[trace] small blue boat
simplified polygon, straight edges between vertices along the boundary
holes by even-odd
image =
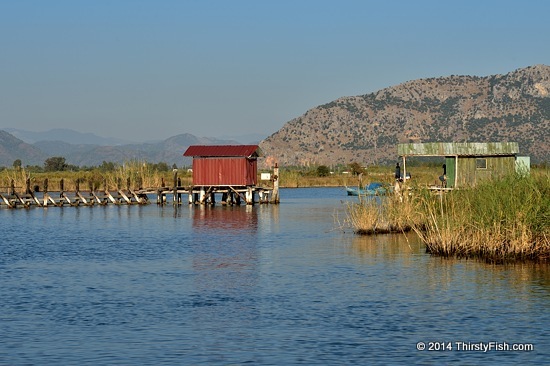
[[[345,187],[348,195],[353,196],[368,196],[385,195],[391,191],[391,187],[390,185],[378,182],[373,182],[360,189],[357,188]]]

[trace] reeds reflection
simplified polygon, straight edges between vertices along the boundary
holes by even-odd
[[[375,235],[357,236],[353,237],[351,244],[352,250],[364,260],[368,261],[391,260],[401,260],[406,259],[416,255],[422,255],[425,251],[424,246],[420,241],[416,234],[412,233],[406,233],[404,234],[395,234]]]

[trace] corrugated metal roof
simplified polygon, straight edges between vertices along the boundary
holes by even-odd
[[[258,145],[191,145],[185,152],[182,156],[205,157],[239,157],[260,156],[263,154],[261,150]]]
[[[451,156],[455,155],[462,156],[485,156],[508,155],[514,155],[519,153],[518,142],[501,142],[479,143],[453,143],[435,142],[433,143],[418,143],[398,144],[398,156]]]

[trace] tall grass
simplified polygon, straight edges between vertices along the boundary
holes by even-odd
[[[103,190],[104,186],[109,190],[114,190],[119,187],[125,189],[127,185],[127,180],[130,179],[130,188],[136,190],[142,188],[156,188],[161,187],[164,180],[164,186],[173,187],[173,172],[169,171],[158,171],[153,169],[149,164],[145,164],[138,162],[128,162],[113,171],[104,172],[97,169],[89,171],[81,171],[75,172],[69,171],[32,173],[23,169],[6,169],[0,172],[0,191],[7,192],[13,179],[16,192],[24,192],[26,185],[26,180],[30,179],[31,190],[36,185],[41,192],[44,188],[44,181],[48,178],[48,191],[55,191],[60,189],[61,180],[63,180],[65,191],[75,191],[78,181],[80,190],[87,190],[91,188],[95,190]],[[192,175],[186,172],[179,171],[178,173],[182,186],[190,185],[192,181]]]
[[[415,196],[407,194],[389,194],[384,196],[360,197],[357,202],[348,202],[346,207],[347,217],[345,221],[346,226],[351,226],[357,234],[367,234],[365,235],[395,232],[403,232],[410,231],[416,225],[420,225],[418,217],[415,213],[418,203]]]
[[[11,186],[12,180],[16,189],[17,190],[24,190],[26,187],[26,180],[30,178],[32,175],[23,168],[15,168],[11,169],[3,170],[0,175],[0,191],[7,191]]]
[[[550,257],[550,176],[546,173],[525,177],[511,175],[498,180],[484,182],[474,189],[464,190],[457,190],[436,198],[424,195],[420,202],[420,213],[424,217],[423,224],[413,227],[425,244],[428,252],[446,257],[471,258],[481,258],[493,263],[504,263],[524,260],[547,261]]]
[[[526,260],[545,261],[550,260],[550,174],[546,170],[527,177],[511,175],[498,180],[486,181],[471,189],[457,190],[442,194],[435,194],[426,189],[419,187],[414,188],[411,195],[404,195],[398,199],[390,198],[378,202],[373,200],[350,204],[347,208],[347,221],[359,234],[370,234],[413,229],[425,244],[428,253],[446,257],[469,258],[479,258],[494,263],[502,263]]]

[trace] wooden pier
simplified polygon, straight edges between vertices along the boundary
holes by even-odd
[[[163,205],[167,204],[180,205],[184,203],[192,205],[214,205],[218,202],[222,205],[238,205],[242,204],[253,205],[257,203],[263,204],[274,203],[279,203],[278,192],[278,183],[274,187],[244,186],[183,186],[175,171],[172,185],[168,185],[162,180],[161,187],[147,188],[131,188],[130,177],[126,182],[126,187],[122,189],[120,179],[115,190],[109,189],[105,180],[102,189],[94,187],[92,182],[88,182],[88,189],[80,189],[81,180],[75,181],[75,189],[71,191],[65,190],[65,181],[61,179],[57,190],[50,190],[48,178],[44,180],[41,192],[36,185],[31,190],[31,182],[28,178],[24,187],[16,187],[13,179],[9,187],[0,188],[0,205],[9,208],[50,207],[77,206],[134,205],[150,204],[156,197],[156,205]]]

